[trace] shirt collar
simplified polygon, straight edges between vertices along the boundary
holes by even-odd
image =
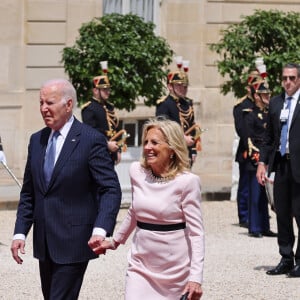
[[[72,115],[69,119],[59,131],[61,136],[65,139],[74,121],[74,116]],[[50,137],[51,138],[54,132],[54,130],[52,130]]]
[[[292,97],[292,101],[293,100],[297,99],[296,100],[299,98],[300,94],[300,89],[298,89],[293,95],[289,96],[286,94],[285,95],[285,99],[289,98],[287,97]]]

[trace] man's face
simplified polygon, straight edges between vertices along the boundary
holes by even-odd
[[[63,99],[58,85],[50,85],[41,89],[40,94],[40,111],[46,126],[47,126],[54,130],[58,130],[67,122],[70,117],[72,113],[73,102],[72,99],[65,100]]]
[[[268,106],[270,101],[270,93],[264,93],[260,94],[260,96],[262,101],[265,106]]]
[[[282,85],[284,89],[288,96],[291,96],[299,89],[300,85],[300,79],[298,76],[297,69],[295,68],[284,68],[282,74]]]
[[[188,88],[189,87],[185,84],[181,84],[176,83],[172,84],[173,88],[173,91],[175,95],[181,98],[185,98],[187,94]]]
[[[99,91],[100,95],[100,99],[104,100],[104,101],[108,100],[109,96],[110,96],[110,92],[111,92],[110,88],[100,88]]]

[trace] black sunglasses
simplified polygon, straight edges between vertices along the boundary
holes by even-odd
[[[296,80],[296,76],[282,76],[282,80],[285,81],[287,81],[289,79],[291,81],[295,81]]]

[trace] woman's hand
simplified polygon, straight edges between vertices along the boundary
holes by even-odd
[[[187,299],[190,300],[199,300],[201,297],[203,293],[202,288],[200,283],[196,282],[189,281],[186,286],[183,293],[184,295],[187,291],[189,294]]]

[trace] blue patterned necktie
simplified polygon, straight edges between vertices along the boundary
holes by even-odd
[[[291,113],[290,114],[290,109],[292,97],[288,97],[286,100],[286,102],[287,104],[285,109],[288,109],[289,111],[288,115],[288,119],[283,123],[281,131],[280,144],[280,150],[281,156],[284,156],[286,152],[287,139],[288,129],[289,120]]]
[[[44,166],[44,174],[47,187],[49,183],[51,178],[55,163],[56,147],[57,138],[60,134],[60,132],[59,131],[55,131],[49,143],[48,144],[45,157]]]

